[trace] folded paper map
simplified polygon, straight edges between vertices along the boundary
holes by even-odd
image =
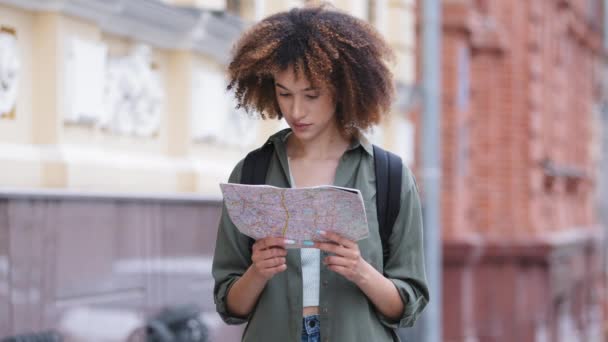
[[[319,230],[337,233],[351,240],[356,241],[367,237],[369,233],[363,200],[359,190],[332,186],[322,186],[307,188],[282,188],[266,185],[243,185],[242,184],[220,184],[229,216],[240,232],[257,240],[266,237],[282,237],[295,241],[295,245],[287,247],[301,247],[303,241],[325,241],[318,233]]]

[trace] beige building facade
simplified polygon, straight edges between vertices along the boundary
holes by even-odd
[[[302,1],[260,0],[256,1],[54,0],[0,0],[0,223],[0,337],[55,329],[69,341],[124,341],[141,331],[146,321],[164,308],[195,303],[212,341],[238,341],[243,327],[226,326],[216,313],[212,297],[211,263],[221,204],[218,182],[226,181],[232,168],[247,152],[262,144],[268,135],[285,126],[283,122],[255,120],[234,109],[234,101],[226,91],[225,69],[235,40],[249,25],[272,13],[307,4]],[[414,4],[410,1],[335,1],[335,6],[374,23],[395,47],[398,100],[384,124],[369,134],[372,140],[402,155],[409,164],[413,161],[414,135],[407,113],[414,90]]]
[[[8,88],[0,91],[0,187],[36,189],[45,188],[92,192],[193,193],[219,199],[219,182],[226,180],[231,169],[246,152],[263,143],[267,136],[285,125],[281,122],[256,120],[234,109],[233,99],[225,90],[224,70],[233,44],[246,27],[272,13],[306,5],[306,1],[253,0],[245,1],[199,0],[177,0],[161,2],[140,0],[84,1],[0,0],[0,74]],[[414,132],[406,113],[414,93],[415,9],[413,0],[332,1],[335,7],[373,23],[395,48],[397,59],[394,66],[399,92],[394,111],[381,126],[370,132],[371,140],[401,155],[410,164],[414,158]]]

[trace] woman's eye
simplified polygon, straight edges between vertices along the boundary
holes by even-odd
[[[292,95],[291,94],[285,93],[279,93],[279,96],[283,97],[287,97]]]
[[[313,100],[311,99],[316,99],[320,96],[318,95],[308,95],[306,96],[307,98]]]

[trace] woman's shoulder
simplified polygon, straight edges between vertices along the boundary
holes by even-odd
[[[402,170],[402,188],[404,191],[408,191],[412,189],[418,191],[418,188],[416,178],[414,174],[410,168],[405,164],[401,164],[403,165]]]
[[[413,171],[411,169],[404,161],[402,157],[399,156],[399,160],[401,161],[401,188],[403,192],[407,192],[413,189],[417,191],[418,189],[416,178]],[[369,176],[375,175],[375,170],[376,166],[375,164],[376,160],[375,159],[375,153],[374,156],[370,156],[368,160],[369,167],[374,169],[373,173],[369,174]]]
[[[276,146],[284,143],[286,138],[290,133],[292,129],[286,128],[288,129],[283,129],[271,135],[263,145],[246,153],[245,155],[234,167],[229,178],[229,182],[234,183],[240,182],[241,177],[245,161],[247,157],[253,154],[253,157],[261,158],[264,160],[263,156],[261,156],[259,152],[263,150],[272,152],[274,148],[278,148]]]
[[[243,158],[234,166],[230,174],[228,181],[230,183],[240,183],[241,177],[244,161],[245,159]]]

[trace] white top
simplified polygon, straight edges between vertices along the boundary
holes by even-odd
[[[301,261],[302,271],[303,293],[303,307],[312,306],[319,306],[320,271],[320,250],[315,248],[301,248]],[[288,159],[289,176],[292,188],[296,187],[295,182],[290,169],[289,162],[289,157]]]

